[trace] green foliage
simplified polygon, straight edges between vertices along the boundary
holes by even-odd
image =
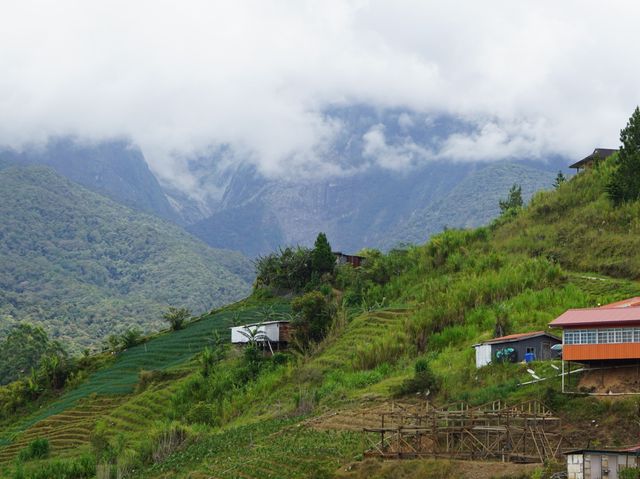
[[[212,315],[208,315],[187,325],[184,329],[175,332],[160,335],[144,343],[117,354],[114,361],[90,375],[84,382],[75,389],[67,391],[54,401],[39,409],[33,415],[21,420],[10,430],[2,429],[0,433],[0,445],[11,433],[22,431],[45,419],[74,407],[82,400],[98,395],[114,396],[133,393],[140,379],[139,370],[163,371],[185,363],[207,347],[215,348],[217,343],[211,331],[219,331],[219,342],[228,342],[228,327],[235,316],[235,311],[227,310]],[[15,382],[0,388],[0,421],[28,403],[24,382]],[[244,307],[239,312],[241,321],[245,323],[255,322],[262,309],[257,307]],[[286,311],[286,306],[278,305],[273,308],[277,312]],[[222,333],[226,339],[222,340]]]
[[[287,247],[269,255],[258,257],[255,262],[257,276],[256,281],[256,285],[258,289],[265,287],[271,288],[277,291],[301,291],[311,279],[312,275],[312,250],[300,247],[293,248]]]
[[[120,337],[120,344],[123,349],[127,349],[135,346],[141,343],[143,339],[142,332],[139,328],[129,328],[122,333]]]
[[[189,309],[185,308],[180,308],[170,307],[168,311],[163,314],[163,319],[168,322],[172,330],[178,330],[183,328],[185,322],[191,317],[191,313]]]
[[[51,341],[42,327],[26,323],[22,323],[11,327],[4,339],[0,341],[0,385],[6,384],[26,375],[33,368],[37,369],[43,360],[48,356],[64,357],[65,353],[61,344],[56,341]]]
[[[625,128],[621,130],[620,135],[621,146],[618,154],[615,158],[615,169],[607,185],[607,193],[615,205],[640,199],[640,108],[636,107]]]
[[[291,306],[293,311],[297,315],[293,323],[293,333],[295,341],[302,349],[306,349],[310,343],[322,340],[326,334],[331,323],[332,315],[332,311],[331,304],[323,294],[318,291],[313,291],[294,299]]]
[[[622,468],[618,473],[618,478],[621,479],[639,479],[640,477],[640,469],[636,468]]]
[[[326,273],[332,273],[335,267],[336,260],[328,240],[325,233],[320,232],[315,241],[314,247],[311,253],[311,256],[313,271],[320,276]]]
[[[79,353],[84,347],[95,347],[109,334],[118,334],[128,327],[137,327],[145,331],[162,328],[161,314],[169,304],[180,304],[199,312],[237,300],[249,292],[249,282],[252,275],[250,262],[237,253],[211,249],[177,227],[151,216],[130,210],[61,177],[46,167],[16,167],[0,170],[0,216],[3,220],[0,235],[0,336],[7,333],[11,323],[2,318],[42,325],[53,339],[60,340],[71,353]]]
[[[640,278],[640,202],[624,202],[616,206],[608,198],[606,187],[615,171],[615,154],[595,166],[577,175],[556,191],[539,193],[533,198],[530,206],[522,211],[514,220],[495,229],[492,246],[506,254],[520,253],[529,256],[545,257],[569,270],[604,274],[618,278]],[[604,281],[590,281],[594,283],[608,283]]]
[[[34,459],[41,459],[45,458],[49,455],[50,449],[50,444],[48,440],[43,438],[38,438],[29,443],[29,444],[26,448],[20,451],[17,457],[19,461],[23,462],[28,461]]]
[[[436,376],[435,376],[427,359],[423,357],[417,360],[414,367],[414,375],[413,377],[402,382],[395,391],[396,395],[401,396],[415,393],[419,393],[435,397],[439,389],[439,381]]]
[[[335,268],[335,258],[332,252],[331,247],[324,233],[319,233],[313,249],[302,247],[287,247],[265,256],[259,256],[254,262],[257,274],[254,291],[259,292],[263,289],[279,294],[293,292],[311,291],[320,287],[327,277],[331,275]]]
[[[301,479],[333,477],[333,472],[342,464],[350,460],[362,449],[362,433],[356,432],[317,431],[310,428],[296,427],[299,418],[292,419],[267,419],[240,426],[231,427],[207,436],[170,456],[163,462],[152,466],[148,472],[151,477],[190,475],[208,477],[236,477],[240,476]],[[197,458],[207,457],[206,463],[194,463]]]
[[[558,171],[558,172],[553,185],[555,189],[559,188],[562,184],[566,182],[566,176],[561,172],[563,171]]]
[[[500,211],[502,215],[508,214],[512,214],[522,208],[524,204],[522,196],[522,189],[520,185],[514,184],[510,189],[507,198],[499,201],[499,205]]]
[[[39,464],[31,468],[20,468],[19,475],[13,477],[21,477],[25,479],[88,479],[94,477],[96,473],[96,466],[94,458],[88,455],[84,455],[77,458],[61,459],[55,459],[49,462]]]

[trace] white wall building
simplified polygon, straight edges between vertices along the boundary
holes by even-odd
[[[289,321],[268,321],[270,322],[257,323],[237,326],[231,328],[231,340],[232,344],[242,344],[250,342],[247,335],[258,334],[263,338],[260,342],[267,340],[272,343],[285,343],[289,342],[289,336],[290,330]]]

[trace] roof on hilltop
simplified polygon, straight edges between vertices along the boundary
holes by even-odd
[[[569,168],[580,168],[587,164],[596,159],[604,159],[610,156],[618,151],[617,149],[601,148],[595,148],[593,153],[580,160],[569,166]]]

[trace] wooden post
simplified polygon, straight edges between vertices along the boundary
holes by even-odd
[[[563,358],[561,361],[561,368],[562,366],[561,373],[561,392],[564,393],[565,391],[565,363]]]

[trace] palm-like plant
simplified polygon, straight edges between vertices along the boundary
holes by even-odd
[[[270,343],[268,335],[261,329],[262,323],[256,325],[246,326],[239,331],[247,340],[248,346],[252,348],[257,348],[258,343],[267,343],[272,354],[273,354],[273,349]]]
[[[238,332],[246,338],[249,345],[254,346],[261,342],[269,341],[268,335],[261,329],[262,323],[250,326],[246,326]]]

